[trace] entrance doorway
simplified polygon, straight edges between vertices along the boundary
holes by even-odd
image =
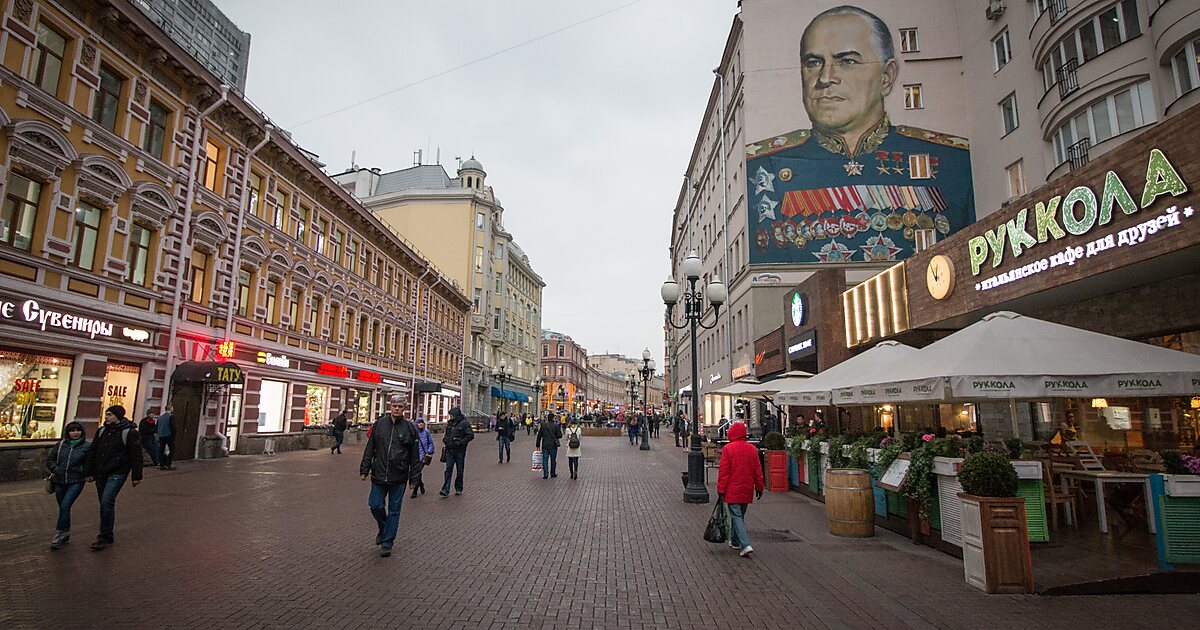
[[[225,432],[229,440],[229,452],[232,453],[236,452],[237,445],[240,432],[242,399],[242,391],[239,389],[230,393],[228,408],[226,416],[225,428]]]

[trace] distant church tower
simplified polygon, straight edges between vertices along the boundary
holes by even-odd
[[[486,174],[480,162],[473,156],[461,164],[458,170],[458,175],[463,187],[473,189],[480,192],[484,191],[484,181]]]

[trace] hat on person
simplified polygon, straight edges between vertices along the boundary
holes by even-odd
[[[111,413],[118,418],[125,418],[126,411],[124,407],[120,405],[114,405],[107,408],[105,412],[106,414]]]

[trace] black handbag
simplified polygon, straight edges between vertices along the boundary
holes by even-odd
[[[432,462],[432,454],[426,454],[422,459],[422,463],[425,467],[426,466],[430,465]]]
[[[446,463],[446,453],[444,449],[441,452],[439,461],[442,463]]]
[[[708,542],[718,544],[726,542],[728,539],[726,507],[724,501],[719,499],[708,522],[704,532],[704,540]]]

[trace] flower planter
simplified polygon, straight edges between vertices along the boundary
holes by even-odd
[[[793,486],[800,486],[800,466],[798,460],[789,454],[788,457],[788,479],[789,489]]]
[[[1155,521],[1157,533],[1157,546],[1160,567],[1168,570],[1173,569],[1172,563],[1200,563],[1200,495],[1195,494],[1200,483],[1200,476],[1157,474],[1150,477]]]
[[[988,593],[1033,594],[1033,578],[1026,517],[1026,500],[1022,497],[980,497],[960,492],[964,574],[967,583]]]
[[[768,491],[777,492],[784,492],[788,491],[788,465],[786,452],[781,450],[770,450],[766,452],[767,470],[767,487]]]

